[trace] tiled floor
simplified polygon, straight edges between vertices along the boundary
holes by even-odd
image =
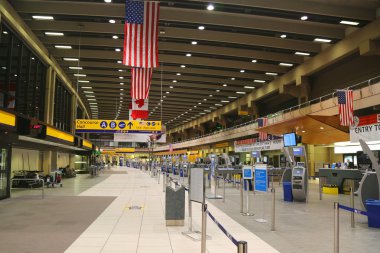
[[[200,242],[192,240],[182,234],[188,227],[166,227],[165,222],[165,196],[163,192],[162,181],[159,185],[156,179],[139,170],[126,168],[114,168],[113,170],[127,171],[129,174],[122,174],[112,175],[103,181],[84,192],[80,196],[117,196],[113,202],[82,234],[65,252],[70,253],[84,253],[88,252],[95,253],[99,252],[108,253],[114,252],[161,253],[177,252],[181,253],[200,252]],[[228,231],[236,238],[248,242],[249,252],[272,253],[279,252],[273,248],[218,209],[209,202],[208,209]],[[207,234],[212,237],[207,242],[207,252],[226,253],[236,252],[236,247],[220,230],[209,218],[207,224]],[[199,230],[201,223],[201,205],[193,204],[193,227]],[[132,206],[141,206],[141,210],[136,208],[128,209]]]

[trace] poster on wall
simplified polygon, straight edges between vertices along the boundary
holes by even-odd
[[[235,152],[243,152],[262,151],[277,150],[281,150],[283,147],[283,140],[281,139],[275,139],[277,140],[272,140],[268,141],[251,143],[252,144],[240,145],[236,145],[235,143]]]
[[[360,138],[361,139],[365,141],[380,141],[380,114],[373,114],[375,115],[371,115],[360,117],[357,121],[356,126],[350,128],[350,141],[353,142],[358,142]]]

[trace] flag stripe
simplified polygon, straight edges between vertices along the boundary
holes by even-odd
[[[268,122],[268,118],[266,117],[262,118],[259,118],[258,121],[258,126],[259,128],[267,126]],[[260,141],[264,141],[267,140],[268,136],[269,135],[265,132],[263,132],[259,131],[259,139]]]
[[[351,90],[342,90],[337,92],[338,98],[338,108],[339,112],[340,124],[343,126],[349,126],[353,124],[354,119],[353,98],[353,91]]]
[[[148,97],[151,84],[152,74],[152,69],[135,68],[131,68],[131,76],[132,74],[131,81],[131,97],[134,99],[147,99]]]

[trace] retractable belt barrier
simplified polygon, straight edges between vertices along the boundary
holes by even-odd
[[[351,212],[359,214],[366,216],[368,216],[368,213],[365,211],[364,211],[357,209],[342,205],[338,203],[338,207],[341,209]]]

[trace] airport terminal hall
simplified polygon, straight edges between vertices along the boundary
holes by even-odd
[[[340,253],[380,253],[380,0],[0,0],[0,253]]]

